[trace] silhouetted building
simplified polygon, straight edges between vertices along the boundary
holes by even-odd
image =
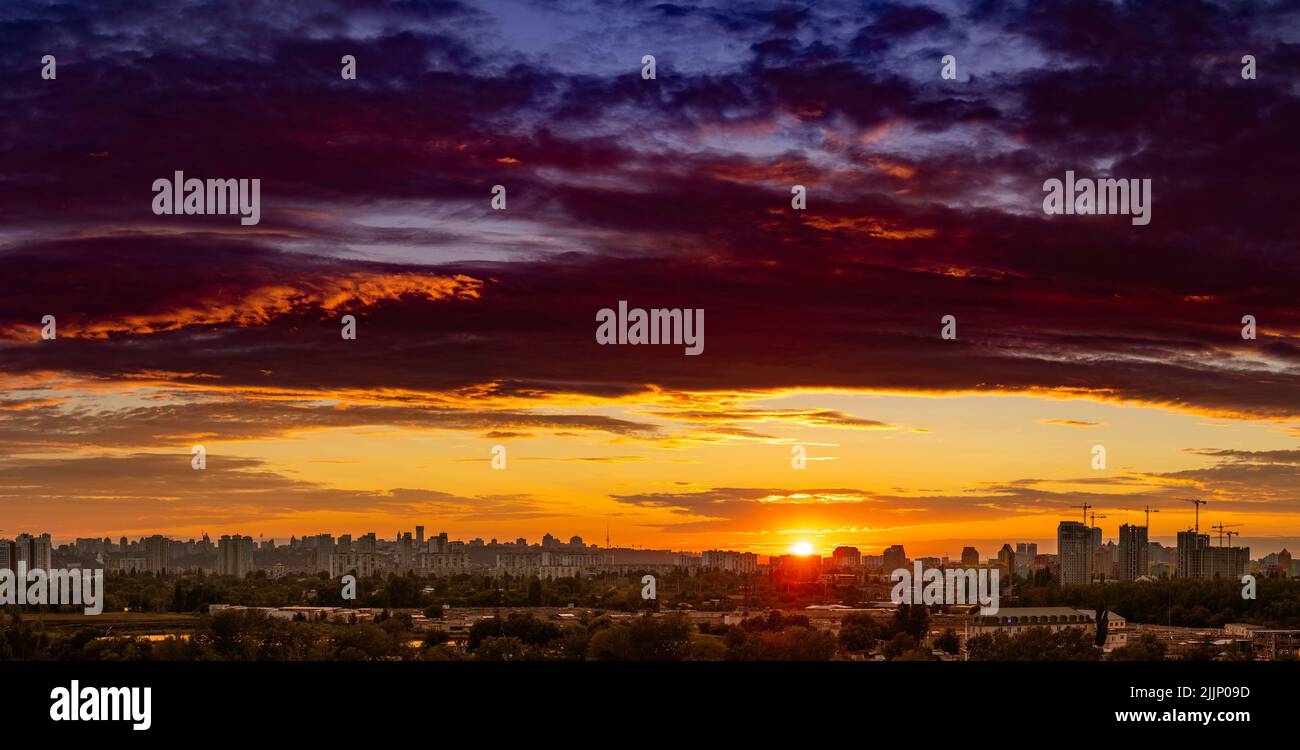
[[[253,570],[254,541],[251,536],[223,535],[218,541],[218,565],[217,574],[222,575],[229,575],[241,578],[250,574]]]
[[[702,553],[700,566],[706,569],[727,571],[744,574],[756,573],[758,566],[758,556],[754,553],[746,553],[731,551],[709,550]]]
[[[5,570],[16,571],[18,557],[16,543],[12,540],[4,539],[0,539],[0,570]]]
[[[998,563],[1007,570],[1008,574],[1013,574],[1016,569],[1016,555],[1009,544],[1004,544],[998,554]]]
[[[1125,524],[1120,526],[1117,577],[1122,580],[1135,580],[1140,577],[1148,574],[1149,545],[1147,527]]]
[[[839,570],[853,570],[855,571],[861,567],[861,554],[858,548],[850,546],[838,546],[833,550],[832,557],[832,568]]]
[[[336,579],[346,574],[352,574],[359,578],[364,578],[377,574],[379,567],[376,553],[371,552],[337,552],[330,555],[329,562],[329,577]]]
[[[903,545],[894,545],[883,551],[883,572],[887,574],[892,573],[894,570],[907,568],[907,558]]]
[[[155,535],[146,537],[142,540],[146,572],[160,573],[167,567],[167,559],[168,539],[160,535]]]
[[[1207,551],[1209,547],[1209,536],[1189,530],[1177,532],[1177,555],[1175,575],[1179,577],[1196,578],[1206,578],[1208,573],[1207,558]]]
[[[1248,547],[1210,547],[1205,551],[1206,559],[1206,578],[1212,578],[1240,579],[1245,573],[1250,560]]]
[[[821,574],[822,563],[821,556],[815,555],[799,556],[795,555],[770,556],[769,563],[770,571],[773,578],[783,580],[787,582],[805,582],[816,581]]]
[[[1035,568],[1038,555],[1037,547],[1037,543],[1016,543],[1015,557],[1017,569],[1015,572],[1023,577],[1031,576]]]
[[[1059,579],[1062,587],[1089,584],[1092,579],[1092,563],[1094,558],[1092,546],[1093,532],[1086,524],[1072,521],[1060,521],[1058,528],[1058,553]]]

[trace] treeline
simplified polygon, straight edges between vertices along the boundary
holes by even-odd
[[[431,606],[473,607],[574,606],[620,611],[643,610],[648,606],[641,596],[640,572],[623,575],[609,573],[544,581],[532,576],[461,574],[452,576],[382,575],[358,579],[357,599],[347,602],[347,606],[389,608],[425,608]],[[214,603],[273,608],[294,605],[344,606],[341,582],[325,574],[270,577],[262,570],[242,579],[198,573],[180,574],[157,574],[138,572],[106,577],[104,611],[201,613]],[[666,574],[656,574],[658,599],[663,607],[687,606],[700,610],[730,610],[745,602],[756,609],[819,601],[815,596],[801,597],[785,589],[778,590],[758,575],[747,579],[732,573],[710,572],[692,576],[679,570]],[[64,607],[69,613],[80,608]]]
[[[97,660],[182,661],[212,660],[259,661],[302,660],[657,661],[822,661],[878,652],[888,659],[934,659],[924,643],[928,618],[924,607],[902,607],[890,622],[879,623],[863,613],[849,614],[839,637],[811,626],[807,617],[774,612],[730,626],[695,627],[685,615],[613,617],[607,614],[584,615],[574,621],[559,621],[516,612],[501,619],[485,618],[473,624],[462,648],[453,645],[441,630],[416,630],[409,614],[383,615],[372,623],[329,623],[278,619],[256,610],[227,610],[200,617],[192,631],[155,640],[110,634],[101,628],[82,628],[76,631],[46,630],[14,607],[0,613],[0,660]],[[939,641],[955,652],[956,634],[948,630]]]
[[[1300,628],[1300,583],[1297,579],[1258,577],[1254,599],[1243,599],[1243,586],[1239,581],[1227,579],[1200,580],[1176,578],[1145,582],[1123,581],[1061,589],[1057,586],[1024,584],[1016,587],[1014,598],[1003,597],[1002,607],[1041,607],[1062,606],[1092,610],[1103,605],[1132,622],[1190,627],[1219,628],[1230,622],[1249,623],[1271,628]]]
[[[973,661],[1116,661],[1161,661],[1169,657],[1168,646],[1151,633],[1145,633],[1106,654],[1095,645],[1094,632],[1087,629],[1071,628],[1053,631],[1045,627],[1033,627],[1013,636],[1001,631],[975,636],[967,642],[968,658]],[[1203,642],[1184,649],[1176,657],[1183,661],[1248,661],[1253,658],[1248,649],[1236,642],[1225,645]],[[1280,651],[1277,658],[1281,661],[1292,661],[1296,658],[1292,652]]]

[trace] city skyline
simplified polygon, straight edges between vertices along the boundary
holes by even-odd
[[[553,534],[547,531],[540,537],[529,538],[525,535],[500,537],[456,536],[440,529],[437,534],[429,534],[426,541],[442,536],[454,543],[515,546],[521,543],[531,546],[570,546],[576,544],[595,549],[635,549],[696,554],[711,550],[724,550],[755,553],[761,557],[785,555],[829,557],[838,548],[850,548],[879,557],[893,547],[907,547],[907,543],[895,542],[877,547],[838,543],[821,546],[802,539],[793,541],[788,548],[765,552],[749,549],[717,546],[698,549],[659,547],[635,544],[625,545],[580,534]],[[944,550],[937,552],[926,546],[915,547],[908,553],[915,557],[942,557],[954,560],[963,559],[969,550],[975,550],[981,563],[996,557],[1001,545],[1034,544],[1041,554],[1060,555],[1056,536],[1043,540],[1029,538],[1009,538],[998,540],[966,539],[954,544],[955,553]],[[422,531],[435,528],[426,524],[414,524],[387,537],[377,530],[353,533],[336,530],[319,530],[278,537],[226,529],[209,532],[206,528],[187,540],[194,541],[205,538],[214,541],[222,537],[249,537],[259,544],[280,542],[275,546],[286,546],[293,540],[307,540],[322,536],[356,539],[374,535],[377,539],[399,541],[403,535],[412,536],[414,528]],[[53,545],[71,545],[80,540],[105,540],[116,546],[123,540],[133,543],[160,535],[174,541],[185,541],[185,534],[175,535],[155,532],[131,538],[129,534],[82,535],[65,538],[50,535]],[[1200,536],[1208,538],[1210,547],[1252,547],[1252,539],[1234,531],[1225,544],[1221,529],[1208,525]],[[1160,535],[1148,536],[1148,527],[1127,523],[1119,525],[1140,530],[1143,542],[1175,550],[1181,534],[1191,534],[1193,529],[1180,530],[1166,540],[1174,544],[1165,544]],[[1083,524],[1085,528],[1101,531],[1101,544],[1124,545],[1122,528],[1117,528],[1115,537],[1106,537],[1104,526],[1090,527]],[[1262,547],[1254,540],[1261,557],[1287,549],[1285,544],[1275,549],[1265,539]],[[49,532],[28,530],[23,535],[38,536]],[[1060,524],[1079,523],[1062,518]],[[991,554],[985,554],[985,549],[993,550]]]

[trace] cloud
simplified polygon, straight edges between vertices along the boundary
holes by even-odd
[[[610,495],[615,502],[635,507],[670,511],[684,520],[656,526],[660,532],[679,534],[789,528],[808,516],[807,505],[817,506],[817,521],[827,527],[852,526],[864,534],[892,533],[903,537],[905,529],[938,525],[1004,521],[1023,516],[1046,516],[1044,524],[1077,516],[1077,508],[1085,502],[1099,511],[1133,512],[1148,504],[1180,512],[1189,490],[1208,500],[1217,513],[1263,513],[1293,521],[1300,516],[1300,461],[1295,460],[1295,451],[1274,451],[1242,456],[1251,452],[1215,451],[1206,453],[1220,459],[1202,468],[1172,472],[1136,473],[1116,477],[1059,479],[1025,478],[1011,481],[982,483],[961,494],[894,488],[888,493],[855,488],[775,488],[717,487],[676,492],[657,492]],[[1082,491],[1076,487],[1092,485],[1097,490]],[[1103,490],[1124,488],[1122,495]]]
[[[144,401],[141,405],[110,409],[98,404],[41,404],[22,409],[0,409],[0,441],[11,453],[81,448],[141,449],[162,446],[187,447],[195,442],[214,443],[279,438],[312,431],[380,426],[419,431],[434,430],[482,431],[486,428],[531,428],[650,439],[658,435],[657,426],[600,415],[539,413],[509,409],[480,409],[458,408],[429,403],[353,403],[324,395],[311,400],[282,396],[247,394],[242,398],[231,398],[221,391],[213,393],[147,393],[134,395]],[[490,430],[488,437],[525,436],[525,432],[509,429]]]
[[[1104,426],[1105,422],[1065,419],[1042,419],[1037,422],[1038,424],[1066,426],[1073,427],[1091,427]]]
[[[710,410],[663,410],[652,412],[655,416],[681,421],[724,424],[744,421],[784,423],[808,427],[830,427],[891,430],[896,427],[880,421],[856,417],[837,410],[823,409],[787,409],[719,408]]]
[[[437,516],[446,523],[472,519],[481,523],[563,516],[569,512],[563,504],[520,495],[484,495],[468,497],[427,489],[397,487],[372,491],[343,490],[288,477],[256,459],[208,453],[208,469],[192,470],[189,454],[140,453],[130,455],[0,461],[0,503],[16,528],[42,528],[61,534],[64,528],[110,530],[163,530],[203,525],[228,529],[289,523],[314,524],[324,517],[339,520],[385,517]],[[42,508],[57,504],[63,520],[54,523]]]

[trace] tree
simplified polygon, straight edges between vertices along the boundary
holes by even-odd
[[[864,612],[856,612],[845,615],[841,622],[841,626],[839,634],[839,646],[847,651],[859,652],[868,650],[875,646],[881,635],[881,628],[871,616]]]
[[[471,626],[468,642],[469,651],[475,651],[486,638],[497,636],[515,637],[525,644],[545,647],[560,636],[560,627],[553,622],[542,620],[528,613],[512,613],[504,619],[490,618],[480,619]]]
[[[1093,645],[1092,639],[1084,628],[1068,627],[1054,631],[1045,627],[1031,627],[1013,636],[1001,630],[972,637],[967,642],[967,652],[971,661],[1098,661],[1103,653]]]
[[[896,659],[905,653],[913,650],[917,648],[917,640],[909,634],[905,632],[897,632],[890,640],[886,642],[882,648],[882,653],[887,659],[892,660]]]
[[[420,587],[412,578],[399,575],[394,575],[389,577],[382,592],[382,600],[381,605],[387,608],[418,608],[424,603]]]
[[[518,638],[511,636],[493,636],[485,639],[474,653],[475,660],[485,661],[518,661],[528,658],[528,647]]]
[[[692,639],[689,655],[686,660],[695,661],[721,661],[727,658],[728,650],[722,638],[716,637],[706,636]]]
[[[727,649],[727,659],[732,660],[757,661],[828,661],[834,657],[836,648],[835,639],[829,632],[799,626],[773,631],[766,630],[744,635],[744,640]]]
[[[960,646],[960,639],[954,628],[947,628],[942,633],[935,641],[935,646],[947,653],[952,654],[958,653]]]
[[[775,631],[794,626],[810,628],[810,621],[808,617],[803,615],[784,615],[778,610],[769,611],[766,617],[760,616],[744,620],[741,625],[746,631]]]
[[[929,613],[926,605],[899,604],[894,614],[891,624],[891,632],[896,633],[905,633],[911,635],[914,640],[919,641],[924,638],[928,630]]]
[[[683,659],[690,647],[692,626],[680,613],[663,617],[639,616],[596,632],[591,638],[587,647],[587,659],[592,660],[619,661],[678,661]]]

